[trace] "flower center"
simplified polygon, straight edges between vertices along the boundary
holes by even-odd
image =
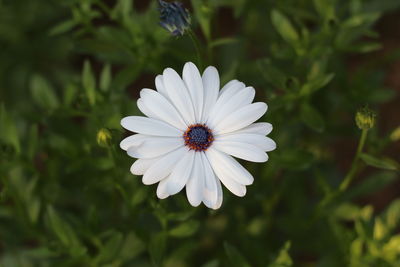
[[[189,126],[189,127],[186,131],[183,136],[185,141],[185,145],[188,146],[191,150],[200,151],[205,151],[212,143],[214,139],[210,129],[206,126],[203,124],[196,124]]]

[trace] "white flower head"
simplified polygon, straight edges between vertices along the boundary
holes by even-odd
[[[142,182],[147,185],[158,183],[157,196],[161,199],[176,194],[186,187],[186,193],[189,203],[193,206],[198,206],[203,202],[208,208],[217,209],[221,206],[223,198],[221,183],[234,194],[241,197],[246,194],[246,185],[253,184],[254,177],[240,164],[233,157],[255,162],[266,162],[268,158],[267,152],[274,150],[276,146],[275,142],[266,136],[272,131],[272,125],[264,122],[254,123],[266,113],[267,105],[262,102],[253,103],[255,92],[254,87],[246,87],[244,83],[236,80],[229,81],[220,91],[220,81],[218,72],[215,67],[209,66],[201,76],[198,69],[192,62],[185,64],[182,77],[174,70],[170,68],[165,69],[162,75],[158,75],[155,80],[157,91],[149,89],[142,89],[137,103],[138,107],[147,117],[137,116],[129,116],[122,119],[121,124],[125,129],[137,133],[124,139],[120,144],[121,148],[127,151],[128,155],[134,158],[138,158],[131,167],[131,172],[136,175],[143,175]]]

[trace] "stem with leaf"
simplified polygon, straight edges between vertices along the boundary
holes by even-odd
[[[368,132],[368,129],[363,129],[362,132],[360,140],[358,145],[356,154],[354,158],[350,169],[346,176],[342,182],[339,187],[339,191],[343,192],[344,191],[346,190],[354,178],[354,177],[357,172],[359,165],[358,166],[358,161],[364,147]]]
[[[202,68],[203,70],[203,65],[202,60],[200,47],[199,42],[196,36],[192,30],[188,30],[188,34],[193,43],[194,46],[196,51],[197,57],[198,62],[197,62],[201,70]]]

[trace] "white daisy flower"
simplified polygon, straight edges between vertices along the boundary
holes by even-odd
[[[252,103],[255,95],[255,89],[237,80],[230,81],[220,90],[220,81],[218,72],[215,67],[209,66],[201,76],[197,68],[192,62],[184,64],[182,79],[175,70],[169,68],[165,69],[162,75],[158,75],[155,80],[157,91],[149,89],[142,89],[137,103],[138,107],[147,117],[137,116],[129,116],[122,119],[121,124],[125,129],[137,133],[124,139],[119,145],[131,157],[138,158],[131,167],[131,172],[136,175],[143,175],[142,182],[147,185],[158,183],[157,196],[161,199],[176,194],[186,187],[186,193],[189,203],[193,206],[198,206],[203,202],[208,208],[217,209],[221,206],[223,198],[221,183],[234,194],[241,197],[246,194],[246,186],[252,184],[254,179],[252,175],[240,164],[233,157],[255,162],[266,162],[268,158],[267,152],[274,150],[276,146],[275,142],[266,136],[272,131],[272,124],[263,122],[254,123],[267,112],[267,105],[262,102]]]

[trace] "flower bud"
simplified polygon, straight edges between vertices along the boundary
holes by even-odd
[[[400,126],[398,127],[391,133],[390,138],[391,140],[395,142],[395,141],[399,141],[400,139]]]
[[[107,129],[103,128],[99,130],[97,134],[97,141],[98,145],[102,147],[106,147],[110,146],[112,137],[110,131]]]
[[[162,0],[159,0],[160,9],[159,7],[160,15],[160,25],[168,31],[174,36],[180,36],[184,34],[186,30],[190,28],[190,15],[187,9],[183,7],[183,4],[179,2],[174,2],[170,3]]]
[[[356,123],[359,129],[364,130],[368,130],[375,126],[375,122],[376,114],[371,110],[367,107],[365,107],[357,111],[355,118]]]

